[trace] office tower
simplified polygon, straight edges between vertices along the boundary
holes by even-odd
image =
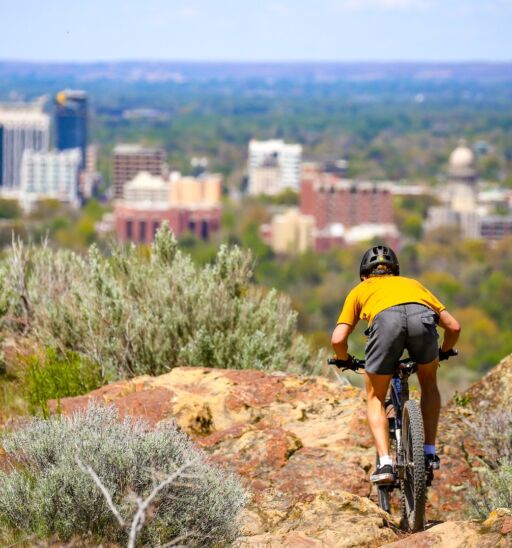
[[[132,144],[120,144],[115,147],[113,153],[113,171],[112,175],[113,195],[115,199],[119,199],[123,198],[123,193],[124,185],[135,177],[138,173],[143,171],[155,176],[164,176],[166,171],[165,160],[165,151],[159,148],[145,147],[140,145]]]
[[[18,190],[20,183],[20,175],[22,158],[25,150],[48,151],[50,123],[49,116],[41,111],[41,107],[34,105],[0,105],[0,189],[5,190]]]
[[[302,153],[302,147],[298,144],[286,144],[281,140],[257,141],[252,139],[249,144],[248,174],[249,176],[248,193],[252,195],[262,194],[275,195],[287,189],[299,190]]]
[[[30,210],[34,203],[42,199],[53,198],[70,204],[75,207],[79,206],[78,191],[78,182],[81,157],[81,151],[77,148],[63,151],[37,152],[30,150],[26,150],[23,155],[21,170],[21,180],[19,196],[21,204],[25,210]]]
[[[78,148],[81,152],[81,158],[80,169],[84,170],[86,158],[88,134],[87,133],[87,95],[84,91],[76,90],[65,90],[56,94],[55,99],[55,126],[56,148],[62,150]]]

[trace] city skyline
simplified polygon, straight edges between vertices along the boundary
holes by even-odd
[[[0,47],[0,60],[39,61],[45,62],[131,60],[228,61],[240,62],[319,61],[505,61],[512,60],[512,41],[508,38],[512,27],[512,0],[467,1],[455,0],[448,4],[437,0],[319,0],[315,3],[304,0],[266,0],[258,4],[229,0],[195,0],[184,4],[175,0],[148,0],[143,6],[134,0],[116,0],[69,3],[64,0],[53,0],[51,10],[37,0],[24,0],[11,4],[0,0],[2,15],[0,29],[3,38]]]

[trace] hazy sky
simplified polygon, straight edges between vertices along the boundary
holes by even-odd
[[[0,59],[49,60],[53,61],[74,60],[80,61],[134,59],[175,60],[234,60],[238,61],[281,60],[512,60],[512,0],[188,0],[0,0]]]

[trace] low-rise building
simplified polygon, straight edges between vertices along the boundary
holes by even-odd
[[[301,214],[298,208],[290,208],[285,212],[275,215],[269,225],[263,225],[261,232],[264,239],[272,248],[275,253],[280,254],[299,254],[313,248],[314,242],[313,236],[314,230],[314,219],[310,216]]]
[[[220,229],[220,195],[221,177],[216,175],[206,176],[201,181],[190,177],[183,178],[177,174],[165,179],[143,171],[125,185],[123,199],[116,202],[115,209],[115,226],[117,234],[122,241],[131,241],[141,243],[152,243],[158,229],[165,220],[168,224],[178,238],[188,231],[201,239],[207,240],[212,233]],[[219,186],[219,193],[213,191]]]

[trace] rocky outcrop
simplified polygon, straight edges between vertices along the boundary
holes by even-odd
[[[488,519],[482,523],[463,521],[451,521],[433,527],[424,532],[418,533],[400,541],[386,544],[385,548],[429,548],[433,547],[440,548],[510,548],[512,544],[512,511],[505,509],[498,509],[491,513]]]
[[[178,368],[157,378],[147,376],[108,385],[85,396],[63,399],[59,404],[61,411],[67,414],[84,407],[92,399],[116,405],[121,414],[143,417],[154,425],[163,420],[173,419],[222,465],[233,469],[242,477],[253,494],[252,502],[244,517],[244,536],[238,546],[378,546],[401,541],[396,522],[365,497],[372,497],[368,476],[374,464],[375,453],[366,422],[364,395],[360,389],[350,386],[341,386],[322,377],[299,377],[287,374],[195,368]],[[461,397],[443,409],[439,431],[439,448],[442,455],[442,469],[429,493],[428,518],[437,520],[462,519],[468,483],[474,483],[482,449],[467,427],[467,422],[486,410],[509,409],[512,398],[512,359],[508,358]],[[468,544],[453,544],[449,546],[473,546],[473,537],[491,539],[498,547],[502,537],[511,542],[512,533],[505,515],[501,531],[483,529],[477,524],[459,521],[435,526],[423,533],[409,537],[407,546],[444,546],[439,539],[468,538]]]
[[[240,548],[285,547],[293,548],[298,547],[377,547],[394,540],[398,538],[397,529],[399,524],[367,498],[360,497],[341,491],[330,491],[308,496],[288,506],[285,513],[279,507],[275,500],[269,499],[247,511],[244,516],[244,535],[235,546]]]
[[[474,426],[481,417],[490,413],[495,415],[512,410],[512,355],[503,360],[485,376],[473,385],[464,393],[457,396],[442,409],[440,421],[438,440],[438,447],[442,460],[442,465],[438,478],[429,493],[430,503],[429,515],[433,520],[460,519],[465,516],[462,510],[467,503],[468,485],[476,484],[478,477],[478,470],[492,449],[480,440]],[[489,437],[493,432],[482,432],[482,438]],[[486,429],[493,428],[491,424]]]
[[[234,470],[242,476],[253,494],[252,503],[244,516],[244,536],[239,546],[376,546],[398,539],[397,523],[366,497],[370,494],[368,475],[375,459],[373,444],[366,425],[364,398],[360,390],[350,386],[341,386],[322,377],[299,377],[285,374],[196,368],[178,368],[165,375],[155,378],[147,376],[108,385],[85,396],[63,399],[58,406],[65,415],[84,407],[92,399],[116,405],[121,414],[143,417],[154,425],[163,420],[173,419],[221,464]],[[57,405],[54,401],[51,406],[55,410]]]

